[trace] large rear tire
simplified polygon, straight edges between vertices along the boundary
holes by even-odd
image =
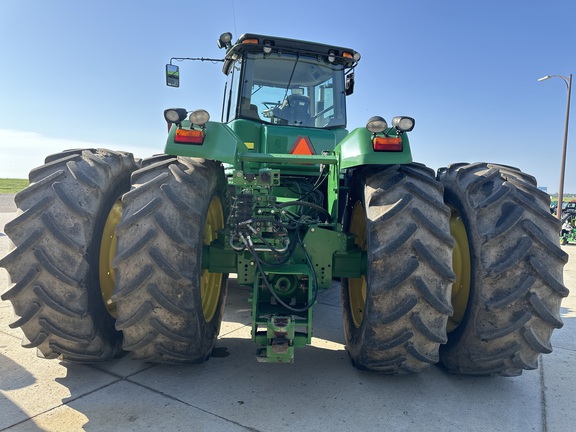
[[[0,266],[6,268],[13,284],[2,296],[2,300],[10,300],[18,318],[10,327],[20,327],[25,335],[23,346],[37,348],[40,356],[72,361],[89,362],[109,360],[119,354],[122,335],[114,329],[113,306],[110,301],[111,291],[100,273],[110,271],[108,258],[115,243],[106,234],[106,229],[118,211],[117,203],[121,195],[129,189],[130,175],[137,167],[131,154],[99,149],[67,151],[47,157],[45,165],[30,171],[30,186],[17,194],[15,200],[18,207],[18,216],[6,225],[5,230],[13,243],[13,250],[0,261]]]
[[[117,328],[124,333],[124,349],[132,352],[134,358],[155,363],[199,363],[209,358],[219,332],[226,295],[227,274],[215,274],[201,269],[203,246],[209,244],[216,238],[218,229],[223,228],[229,206],[223,169],[219,163],[208,160],[184,157],[170,158],[161,156],[143,162],[144,167],[132,175],[132,190],[123,197],[123,214],[121,223],[117,226],[118,246],[114,265],[117,277],[116,290],[113,298],[117,305]]]
[[[360,168],[353,174],[345,224],[348,231],[357,235],[356,244],[367,253],[367,275],[357,279],[342,279],[343,318],[347,352],[356,368],[391,374],[399,374],[421,372],[439,360],[439,345],[446,342],[446,322],[452,311],[450,304],[450,287],[455,278],[451,268],[452,250],[454,243],[449,230],[449,210],[442,201],[442,185],[435,180],[433,171],[420,164]]]
[[[472,164],[455,164],[439,170],[438,177],[444,186],[445,202],[452,210],[452,232],[457,244],[454,255],[454,268],[458,278],[452,290],[454,314],[450,319],[448,343],[440,349],[441,363],[453,373],[511,376],[520,375],[524,369],[537,369],[539,354],[552,352],[550,340],[553,329],[563,326],[560,314],[561,299],[569,294],[563,283],[563,268],[568,256],[558,246],[559,221],[549,213],[550,196],[538,189],[534,178],[512,167],[483,163]]]

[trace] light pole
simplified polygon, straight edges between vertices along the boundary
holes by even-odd
[[[557,212],[556,217],[561,220],[563,197],[564,181],[567,144],[568,132],[569,118],[570,106],[571,92],[572,74],[571,74],[567,77],[560,75],[548,75],[537,80],[540,81],[544,81],[553,77],[557,77],[562,79],[565,83],[567,87],[567,104],[566,111],[565,128],[564,135],[562,156],[560,176],[560,180],[558,196],[558,201]]]

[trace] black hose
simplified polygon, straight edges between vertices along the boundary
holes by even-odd
[[[298,240],[303,249],[308,264],[312,273],[313,281],[313,298],[307,305],[302,308],[294,308],[283,301],[276,293],[271,286],[261,265],[261,261],[253,247],[249,245],[246,246],[254,258],[259,272],[261,275],[264,283],[270,293],[276,300],[280,304],[287,309],[293,312],[299,313],[308,311],[316,302],[318,291],[318,283],[315,271],[309,255],[302,242],[299,231],[297,231]]]
[[[331,216],[329,212],[327,210],[320,206],[306,201],[287,201],[289,202],[284,202],[276,205],[280,208],[282,208],[292,206],[299,206],[308,207],[313,209],[319,212],[324,214],[327,218],[327,221],[330,222],[331,220]]]

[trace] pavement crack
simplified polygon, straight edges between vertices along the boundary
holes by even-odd
[[[172,396],[161,391],[153,388],[134,381],[126,378],[126,381],[143,388],[165,397],[169,399],[183,404],[189,407],[200,411],[204,413],[215,417],[228,423],[230,423],[243,428],[248,431],[255,432],[264,432],[264,431],[244,425],[236,421],[227,418],[217,414],[194,405],[187,402],[174,396]]]
[[[548,432],[547,423],[547,415],[546,396],[546,392],[544,372],[544,368],[542,355],[540,355],[539,363],[540,363],[539,371],[540,379],[540,386],[541,406],[542,432]]]

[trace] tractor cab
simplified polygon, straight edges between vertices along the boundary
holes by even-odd
[[[274,159],[281,163],[285,173],[318,176],[318,166],[326,162],[321,160],[302,162],[284,159],[280,162],[281,156],[317,156],[333,152],[336,147],[348,134],[346,127],[346,96],[353,92],[354,84],[353,70],[360,59],[360,54],[351,49],[297,40],[253,34],[244,34],[233,44],[231,33],[223,33],[218,40],[218,46],[227,51],[223,59],[194,58],[189,60],[206,60],[223,62],[222,72],[227,76],[220,122],[210,122],[208,112],[201,110],[190,114],[189,123],[186,119],[188,112],[184,109],[165,110],[165,117],[169,124],[169,136],[165,153],[216,158],[234,167],[241,157],[244,162],[243,169],[249,171],[261,168],[253,163],[257,155],[279,155]],[[166,84],[173,87],[179,87],[179,68],[171,62],[166,68]],[[268,167],[277,165],[268,161]],[[180,61],[187,58],[172,58]],[[195,135],[188,139],[187,134]]]
[[[224,33],[218,44],[227,50],[223,70],[228,79],[223,112],[223,120],[229,122],[238,119],[255,120],[264,124],[301,127],[321,129],[344,128],[346,124],[346,109],[345,96],[353,92],[353,74],[349,71],[356,65],[361,56],[356,52],[349,49],[281,38],[250,34],[243,34],[234,46],[228,41],[231,37],[229,33]]]

